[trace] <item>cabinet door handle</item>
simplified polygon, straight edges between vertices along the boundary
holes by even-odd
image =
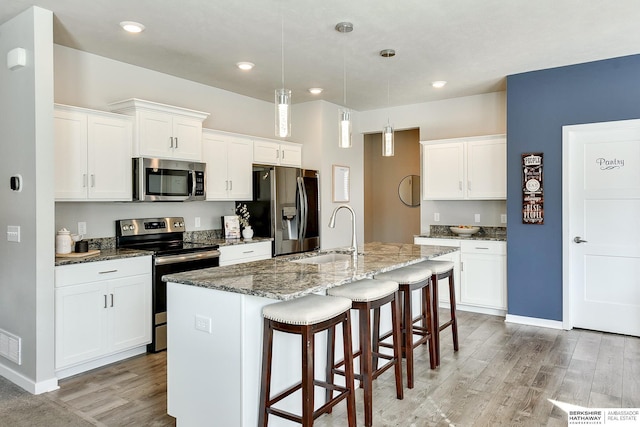
[[[472,189],[471,181],[469,179],[468,182],[467,187],[470,192]]]
[[[104,307],[106,310],[107,306],[107,296],[105,293],[104,298]]]
[[[87,187],[87,174],[83,174],[82,177],[82,185],[83,187]]]
[[[174,148],[173,141],[174,138],[172,137],[170,137],[170,148]]]
[[[462,188],[462,181],[459,181],[459,189],[461,192]]]
[[[178,146],[178,139],[179,138],[175,137],[175,147],[177,150]]]
[[[276,150],[276,159],[279,159],[280,155],[280,150]]]
[[[232,191],[232,180],[230,180],[229,183],[229,191]]]
[[[91,174],[91,187],[95,187],[95,174]]]
[[[109,306],[114,307],[114,294],[112,293],[110,294],[111,300],[111,305]]]
[[[461,272],[464,271],[464,262],[460,262],[460,270]]]
[[[113,270],[101,271],[100,270],[99,274],[106,274],[113,273],[119,271],[116,269]]]

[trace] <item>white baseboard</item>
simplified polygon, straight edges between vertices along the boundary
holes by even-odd
[[[62,379],[85,372],[90,370],[126,359],[135,356],[146,353],[147,352],[146,345],[142,346],[111,355],[70,367],[61,369],[56,372],[57,378]]]
[[[546,319],[530,317],[522,316],[507,314],[505,318],[505,322],[512,323],[534,326],[541,327],[556,329],[563,329],[563,321],[558,321]]]
[[[3,365],[0,365],[0,375],[19,386],[31,394],[39,394],[59,389],[58,378],[54,377],[44,381],[36,382],[13,370]]]
[[[492,308],[469,305],[458,303],[456,305],[456,310],[463,311],[500,316],[505,316],[506,310]],[[440,303],[440,308],[449,308],[449,303]]]

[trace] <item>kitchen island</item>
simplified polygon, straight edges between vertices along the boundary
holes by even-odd
[[[350,256],[328,262],[315,264],[313,259],[320,252],[313,252],[230,266],[206,269],[169,275],[163,278],[167,283],[168,343],[167,367],[168,375],[168,413],[176,418],[179,427],[206,426],[255,426],[258,418],[262,337],[262,307],[275,302],[300,297],[311,293],[324,294],[327,289],[446,254],[458,249],[449,247],[383,243],[369,243],[362,246],[356,259]],[[300,342],[298,337],[275,334],[274,339],[272,390],[276,392],[298,381],[300,377]],[[299,405],[295,393],[283,407],[289,410],[299,412]],[[285,420],[272,417],[270,425],[294,425]],[[316,355],[323,355],[324,342],[317,342]],[[321,252],[338,254],[345,251],[335,250]],[[322,372],[322,363],[317,363],[317,372]],[[324,396],[316,396],[318,404]]]

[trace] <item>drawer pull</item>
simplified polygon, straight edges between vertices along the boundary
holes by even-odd
[[[100,271],[99,274],[105,274],[114,273],[118,271],[117,269],[113,269],[115,270]]]
[[[104,298],[104,307],[106,310],[107,306],[107,296],[105,293]]]
[[[254,251],[255,250],[251,250],[249,251],[243,251],[244,255],[245,254],[253,253]]]
[[[475,249],[488,250],[491,248],[485,247],[475,247]]]
[[[109,306],[114,307],[114,294],[112,293],[110,294],[111,300],[111,305]]]

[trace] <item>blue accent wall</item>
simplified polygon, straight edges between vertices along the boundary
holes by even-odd
[[[508,255],[507,259],[508,295],[508,313],[514,315],[561,321],[562,315],[562,126],[640,118],[640,54],[625,57],[507,76],[507,173]],[[521,154],[530,152],[544,152],[544,225],[522,224]]]

